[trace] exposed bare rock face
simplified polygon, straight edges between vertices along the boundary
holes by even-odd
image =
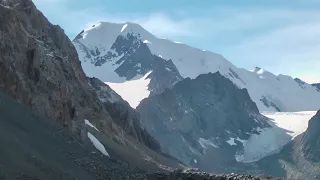
[[[81,67],[81,63],[78,58],[77,52],[71,42],[60,27],[52,24],[38,11],[31,0],[12,0],[8,1],[1,1],[0,12],[0,89],[37,112],[57,121],[66,128],[76,131],[78,127],[77,121],[83,122],[84,119],[88,119],[96,125],[103,132],[123,143],[122,134],[122,129],[112,119],[94,90],[86,80],[86,76]]]
[[[107,112],[105,112],[99,100],[87,84],[85,75],[83,71],[75,49],[68,38],[60,27],[50,24],[46,18],[36,8],[30,0],[13,0],[9,1],[2,1],[0,8],[0,33],[1,37],[0,48],[0,86],[3,91],[19,100],[20,102],[49,117],[56,120],[65,127],[72,128],[72,122],[78,120],[86,118],[91,119],[97,119],[100,126],[106,129],[111,128],[111,119]]]
[[[108,103],[104,100],[98,97],[96,87],[92,86],[91,81],[87,81],[86,76],[82,69],[76,50],[62,29],[58,26],[52,25],[36,8],[31,0],[11,0],[9,1],[1,1],[0,12],[0,89],[40,114],[55,120],[65,127],[81,135],[83,138],[87,138],[83,126],[85,118],[91,121],[103,134],[112,139],[119,144],[132,147],[136,146],[137,140],[151,148],[157,150],[160,148],[156,141],[149,135],[147,131],[141,128],[138,114],[124,101],[120,98],[117,103]],[[108,93],[113,93],[114,96],[121,97],[113,92],[104,92],[103,96],[112,96]]]
[[[250,98],[246,89],[239,89],[228,79],[218,72],[200,75],[195,79],[187,78],[179,82],[171,89],[167,89],[163,93],[152,96],[143,100],[137,108],[140,113],[143,124],[147,129],[159,142],[164,152],[175,157],[185,164],[190,166],[199,168],[204,171],[216,173],[238,173],[243,166],[238,161],[243,155],[244,142],[253,134],[259,134],[258,129],[266,128],[270,126],[267,122],[265,117],[260,114],[256,105]],[[239,139],[234,143],[229,143],[233,139]],[[249,173],[248,167],[246,173]]]

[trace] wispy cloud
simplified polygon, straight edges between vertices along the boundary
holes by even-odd
[[[66,7],[62,1],[67,1],[65,0],[33,0],[38,7],[48,16],[53,23],[61,25],[71,37],[82,30],[89,27],[102,21],[109,22],[131,22],[138,23],[149,31],[158,36],[165,37],[173,38],[182,37],[190,37],[193,33],[191,28],[194,23],[189,20],[175,20],[166,15],[162,13],[155,12],[147,15],[133,14],[110,14],[100,7],[89,7],[85,9],[78,10],[74,10]]]

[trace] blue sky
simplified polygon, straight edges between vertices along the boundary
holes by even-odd
[[[54,24],[59,24],[65,31],[71,39],[83,29],[101,21],[118,22],[135,22],[141,24],[145,29],[158,36],[167,38],[221,54],[237,66],[248,69],[258,66],[277,74],[287,74],[295,77],[299,77],[308,82],[320,82],[320,0],[220,0],[163,0],[159,1],[147,0],[33,0],[37,6],[48,18]]]

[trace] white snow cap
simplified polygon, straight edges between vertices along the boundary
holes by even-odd
[[[214,73],[218,71],[223,75],[228,78],[238,87],[247,89],[251,98],[257,105],[260,111],[271,111],[275,112],[279,109],[282,111],[292,112],[301,111],[316,111],[320,106],[320,93],[315,88],[308,84],[301,85],[289,76],[279,75],[277,76],[259,67],[257,67],[250,71],[240,68],[239,69],[219,54],[191,47],[182,43],[176,43],[176,42],[154,36],[139,25],[134,23],[110,23],[102,22],[91,28],[87,29],[83,32],[83,37],[74,41],[74,44],[78,52],[85,73],[90,77],[95,77],[107,83],[124,83],[128,81],[124,78],[119,76],[115,71],[121,64],[114,63],[125,55],[123,54],[118,54],[111,48],[113,44],[119,36],[125,36],[129,31],[148,46],[152,54],[154,54],[166,60],[171,60],[177,68],[182,77],[194,79],[201,74]],[[101,58],[110,51],[117,56],[100,66],[96,66],[92,63],[92,59],[87,57],[83,45],[87,49],[94,51],[99,50]],[[134,100],[139,102],[146,97],[138,95],[140,99]],[[129,94],[125,95],[120,95],[126,100],[130,101],[124,97],[130,98]],[[145,86],[143,83],[139,86]],[[125,92],[130,94],[130,91]]]

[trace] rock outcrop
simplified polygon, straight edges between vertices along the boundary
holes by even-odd
[[[303,134],[303,136],[301,140],[303,145],[302,150],[304,155],[309,161],[314,162],[320,163],[320,119],[320,109],[317,113],[309,122],[307,131]]]
[[[82,69],[77,53],[71,42],[60,27],[56,25],[52,25],[36,8],[31,0],[12,0],[8,1],[2,1],[0,5],[0,32],[1,36],[0,49],[0,89],[11,96],[15,98],[32,109],[57,121],[62,125],[73,130],[73,122],[78,120],[91,119],[106,132],[111,132],[112,126],[111,118],[107,112],[103,109],[103,105],[97,97],[95,93],[89,86],[86,81],[86,76]]]
[[[267,122],[265,117],[259,114],[259,111],[256,105],[251,99],[246,89],[239,89],[229,80],[218,73],[210,74],[201,75],[193,80],[187,78],[178,83],[171,89],[167,89],[162,94],[155,95],[143,100],[137,108],[140,113],[142,122],[147,129],[159,142],[164,152],[177,158],[184,163],[191,166],[198,167],[205,171],[218,173],[237,172],[233,168],[237,167],[236,157],[240,158],[243,146],[243,142],[249,138],[252,133],[259,133],[257,129],[271,126]],[[211,163],[214,158],[215,162]]]

